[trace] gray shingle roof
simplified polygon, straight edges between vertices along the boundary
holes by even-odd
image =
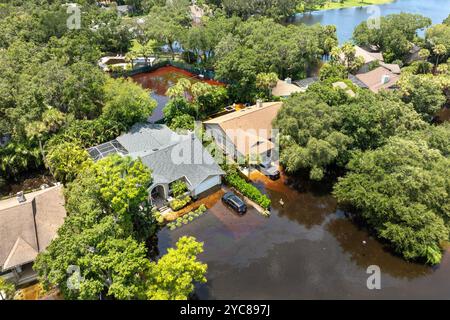
[[[190,190],[194,189],[202,182],[210,176],[224,174],[212,157],[203,147],[201,142],[192,134],[184,135],[180,135],[174,132],[164,125],[145,123],[141,123],[133,126],[129,132],[120,136],[116,139],[129,153],[132,158],[141,158],[142,162],[151,169],[152,173],[153,182],[152,186],[161,183],[170,183],[184,177],[188,180]]]
[[[165,147],[179,142],[182,138],[182,136],[178,135],[167,127],[167,126],[159,124],[140,123],[133,126],[128,133],[119,136],[116,140],[130,153],[148,151]]]
[[[194,189],[207,178],[211,176],[225,174],[216,163],[210,154],[203,147],[201,142],[194,136],[188,136],[179,142],[160,149],[156,151],[146,153],[140,152],[129,155],[135,158],[141,158],[142,162],[152,170],[153,181],[152,186],[162,183],[170,183],[184,177],[188,180],[190,190]]]

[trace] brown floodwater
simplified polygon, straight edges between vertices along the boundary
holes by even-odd
[[[214,85],[223,85],[222,83],[212,80],[203,80],[196,76],[196,75],[182,69],[171,66],[165,66],[151,72],[142,73],[132,76],[133,80],[138,83],[144,88],[151,90],[151,95],[157,102],[157,106],[148,120],[154,122],[163,119],[163,109],[169,100],[166,94],[167,89],[176,84],[181,78],[188,79],[193,83],[201,81]]]
[[[204,243],[204,251],[199,258],[208,265],[207,283],[196,286],[196,296],[202,299],[352,299],[450,298],[450,257],[445,253],[441,264],[433,268],[405,261],[388,250],[362,227],[351,221],[337,206],[336,201],[327,190],[316,190],[301,181],[289,181],[285,176],[275,182],[259,177],[253,177],[256,186],[272,198],[272,214],[270,218],[264,218],[251,208],[243,217],[236,216],[218,201],[209,209],[207,214],[174,231],[163,229],[159,234],[159,246],[161,255],[183,235],[193,236]],[[367,290],[366,282],[369,275],[366,271],[369,265],[378,265],[381,269],[381,290]]]

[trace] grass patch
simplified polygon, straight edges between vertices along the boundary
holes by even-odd
[[[337,2],[329,2],[322,8],[318,10],[322,10],[337,9],[344,8],[357,7],[361,6],[378,5],[389,3],[393,2],[393,0],[362,0],[364,1],[358,0],[345,0],[341,2],[343,3]]]

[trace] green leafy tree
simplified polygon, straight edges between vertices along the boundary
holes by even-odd
[[[404,103],[394,94],[384,94],[378,95],[368,92],[361,92],[357,97],[345,100],[338,95],[333,95],[334,89],[331,85],[319,84],[321,91],[317,91],[316,86],[311,86],[305,94],[291,97],[285,101],[283,107],[278,114],[273,125],[280,130],[280,145],[281,149],[280,160],[289,173],[306,170],[312,180],[322,180],[327,173],[333,173],[333,169],[337,167],[343,168],[355,152],[376,148],[385,144],[389,137],[413,130],[425,128],[425,124],[411,106]],[[339,105],[334,107],[333,99],[338,99]]]
[[[348,73],[344,65],[333,63],[325,63],[321,68],[319,72],[319,76],[320,80],[335,79],[346,79],[348,75]]]
[[[109,79],[104,86],[105,94],[105,104],[102,113],[102,117],[110,120],[119,122],[129,127],[138,122],[144,121],[149,117],[156,106],[156,102],[151,98],[148,92],[138,85],[129,80],[123,79]]]
[[[3,300],[12,300],[14,297],[16,290],[14,284],[11,283],[6,281],[3,277],[0,277],[0,298]]]
[[[353,33],[353,39],[357,45],[364,46],[372,46],[383,52],[384,59],[389,62],[399,59],[404,60],[409,53],[412,46],[413,41],[415,41],[417,31],[431,25],[431,19],[422,16],[417,14],[401,13],[388,15],[380,18],[380,28],[371,28],[365,21],[356,27]]]
[[[148,60],[155,52],[156,47],[157,43],[155,40],[151,39],[146,42],[147,43],[141,44],[138,40],[134,39],[133,41],[132,39],[132,45],[129,53],[134,59],[138,57],[144,57],[145,61],[145,64],[148,65]]]
[[[151,180],[151,174],[141,161],[134,161],[128,157],[122,157],[118,155],[113,155],[100,160],[93,165],[88,172],[92,172],[94,174],[104,206],[108,208],[117,215],[116,217],[125,224],[128,228],[132,229],[133,216],[140,210],[140,205],[145,202],[148,196],[148,190]]]
[[[426,30],[425,35],[425,44],[428,50],[434,53],[435,65],[438,65],[440,60],[445,60],[449,57],[450,51],[450,24],[435,24]]]
[[[85,149],[81,148],[78,144],[71,142],[63,142],[65,143],[58,144],[48,150],[46,156],[46,162],[55,178],[64,183],[70,182],[74,180],[79,172],[80,172],[92,163],[92,161]]]
[[[426,142],[420,140],[414,141],[397,138],[392,138],[386,145],[378,149],[361,154],[350,161],[348,168],[350,172],[335,185],[334,192],[339,202],[349,204],[357,209],[360,216],[377,232],[378,236],[388,241],[397,252],[407,259],[424,260],[432,264],[439,263],[441,258],[441,241],[448,241],[449,231],[448,225],[450,180],[449,159],[442,156],[441,152],[429,148]]]
[[[424,120],[431,121],[436,114],[442,107],[446,101],[443,89],[438,81],[431,75],[416,75],[404,74],[398,83],[403,94],[403,100],[408,103],[411,103],[416,111],[421,114]]]
[[[98,117],[100,115],[103,101],[104,87],[106,81],[106,77],[98,67],[86,62],[79,62],[70,66],[70,73],[63,83],[64,87],[62,95],[63,103],[66,106],[63,111],[73,113],[77,119],[90,119]]]
[[[195,122],[195,118],[192,116],[188,114],[182,114],[184,115],[179,115],[174,117],[171,121],[169,125],[169,127],[173,130],[186,130],[193,131],[194,129]]]
[[[147,298],[153,300],[186,300],[194,289],[194,282],[198,282],[202,283],[206,282],[205,275],[207,271],[207,265],[202,263],[197,259],[197,255],[203,252],[203,243],[199,243],[192,237],[188,237],[184,236],[179,239],[175,248],[169,248],[167,254],[163,256],[158,262],[152,262],[148,276],[148,285]]]
[[[272,95],[271,91],[276,85],[278,80],[278,76],[276,73],[270,72],[272,73],[261,73],[257,74],[256,79],[256,87],[259,89],[263,90],[264,93],[266,97],[270,99]]]
[[[161,45],[167,45],[170,51],[172,58],[172,60],[175,59],[175,44],[180,41],[183,37],[186,28],[190,23],[190,17],[188,13],[188,5],[187,1],[172,1],[163,6],[153,6],[145,20],[144,32],[146,37],[149,39],[155,39]]]
[[[187,190],[187,186],[185,182],[180,180],[175,181],[177,182],[172,183],[171,187],[174,197],[176,197],[176,198],[184,194]]]

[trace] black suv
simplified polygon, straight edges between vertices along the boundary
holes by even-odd
[[[247,209],[247,207],[245,203],[236,195],[232,192],[226,192],[222,197],[222,202],[240,215],[242,215],[246,213]]]

